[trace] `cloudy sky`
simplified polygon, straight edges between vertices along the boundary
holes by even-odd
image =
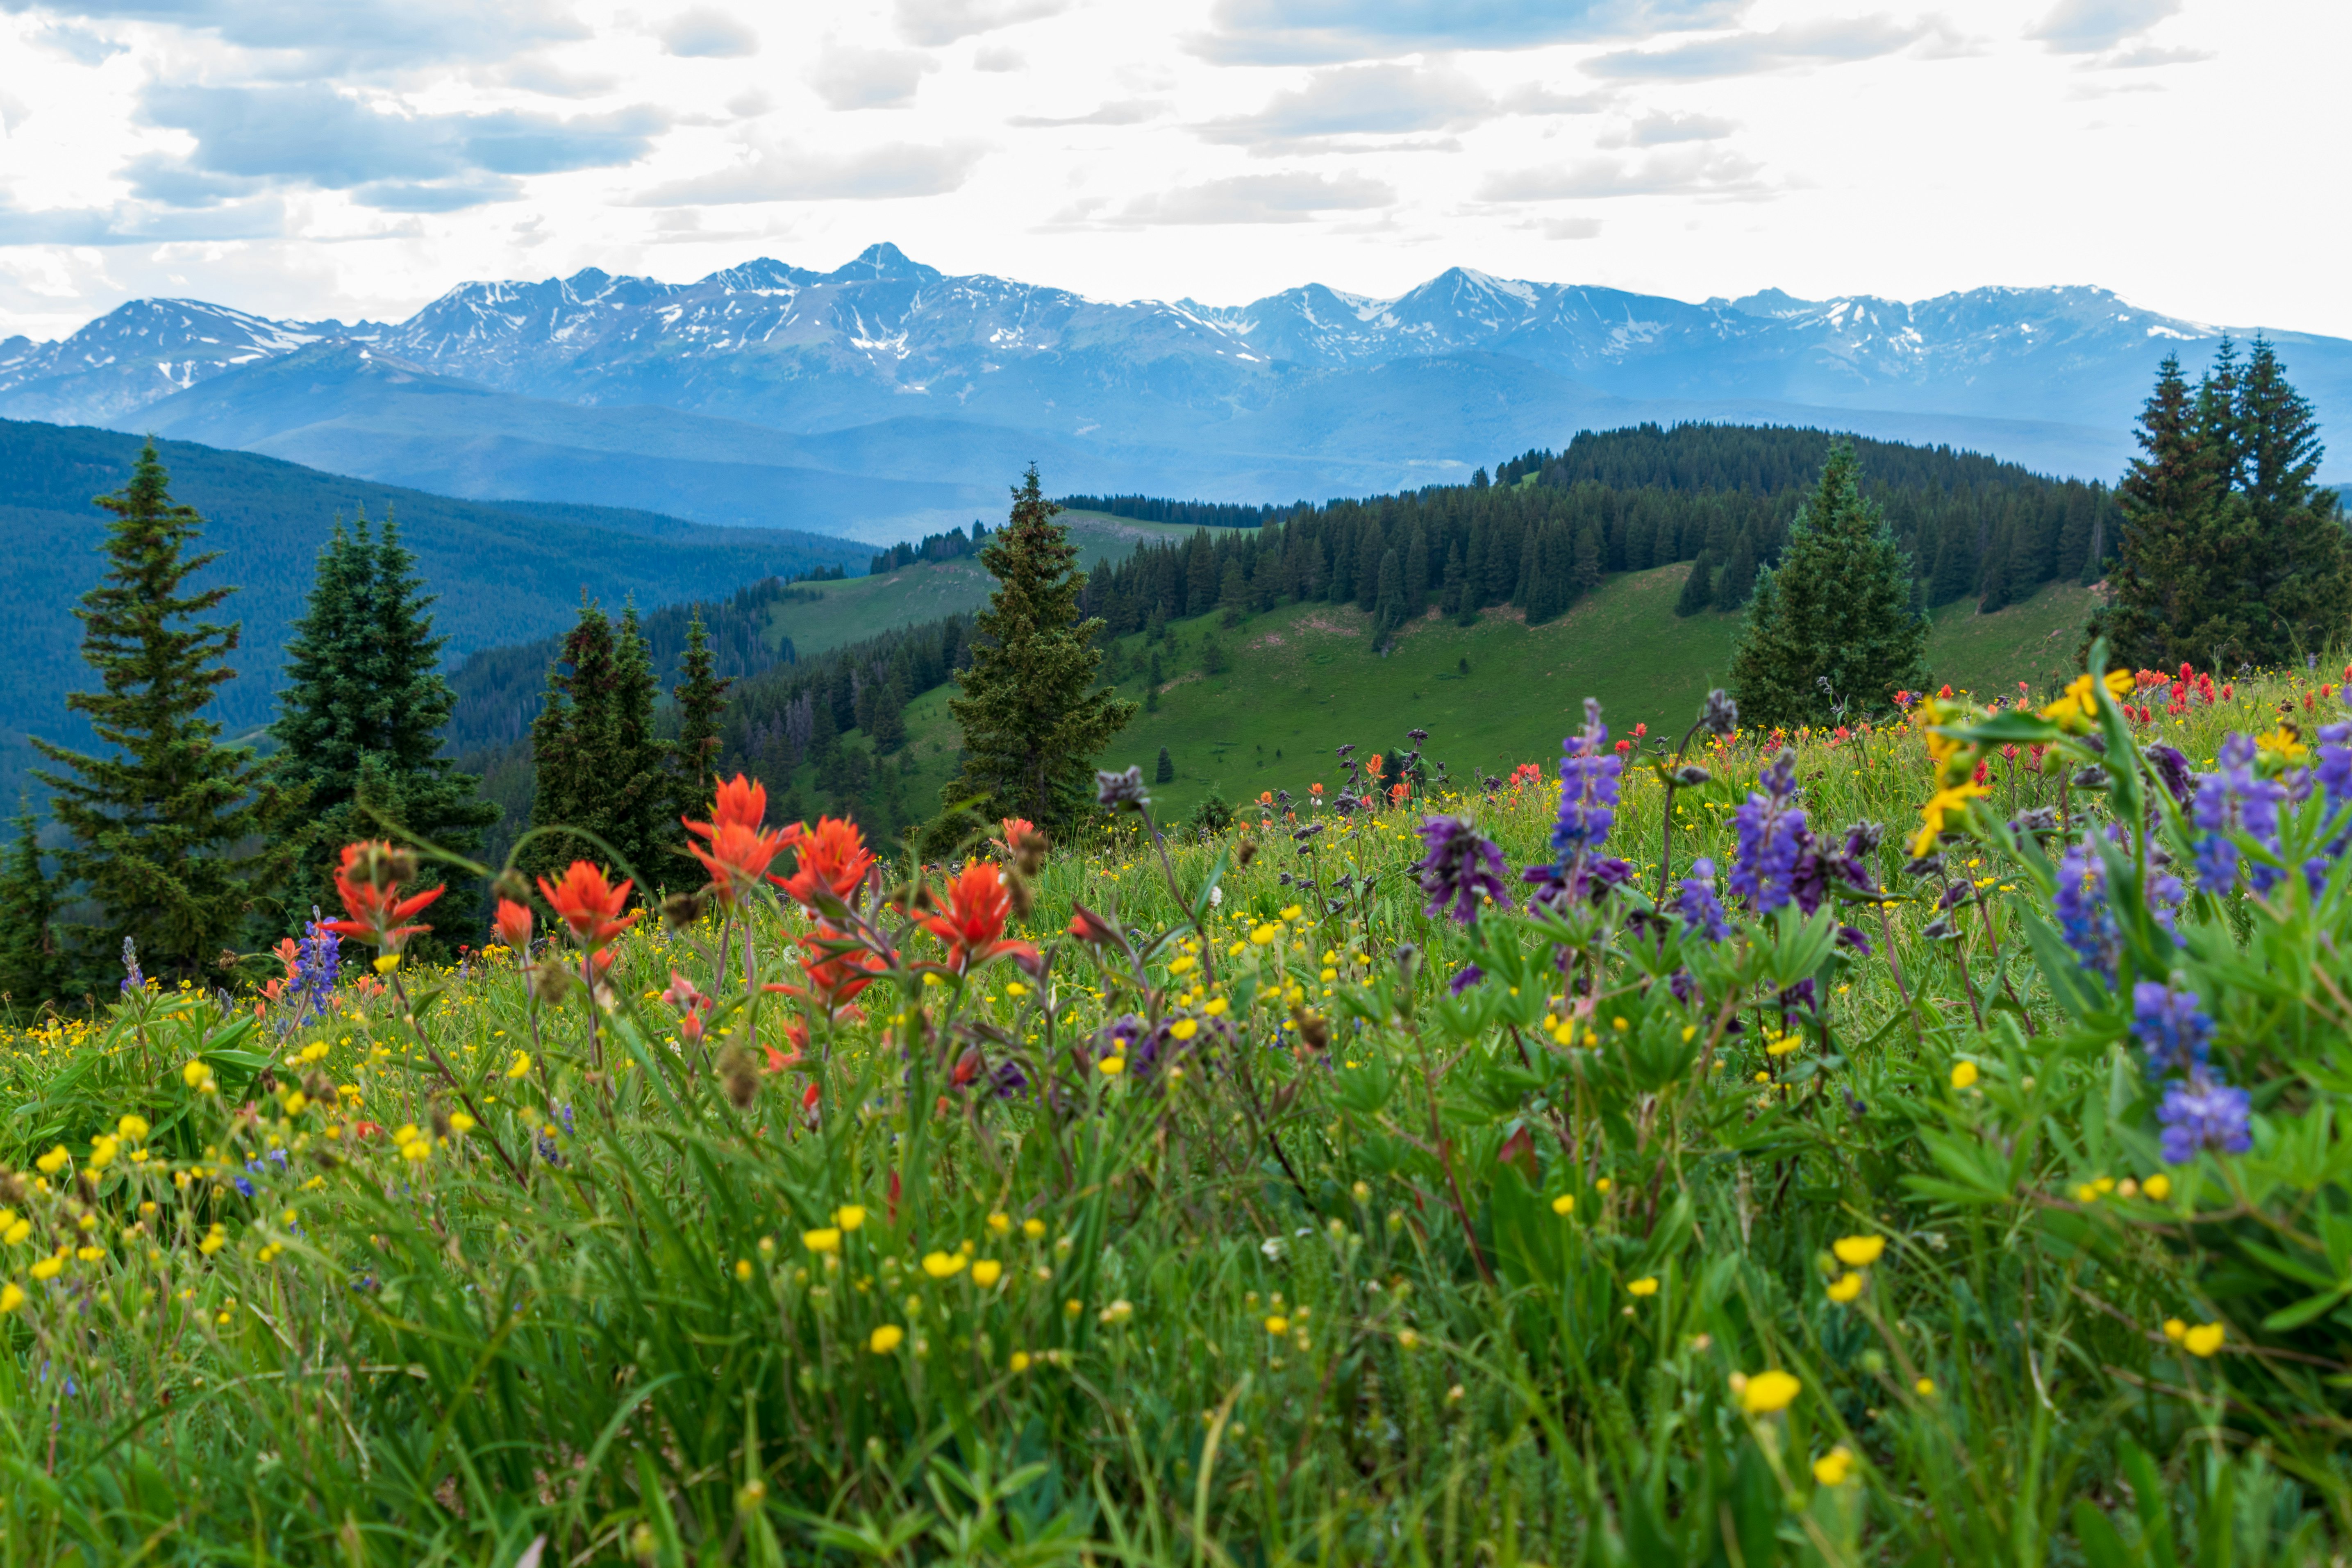
[[[874,0],[870,3],[625,5],[532,0],[0,0],[0,331],[49,338],[142,294],[193,295],[276,317],[398,319],[463,279],[548,277],[589,266],[682,280],[760,255],[829,268],[880,238],[950,272],[992,272],[1112,299],[1184,296],[1233,304],[1307,280],[1384,296],[1451,266],[1700,299],[1775,286],[1809,298],[1859,291],[1907,299],[1986,284],[2105,284],[2143,306],[2202,321],[2352,334],[2352,302],[2331,232],[2341,62],[2352,49],[2352,6],[2338,0]]]

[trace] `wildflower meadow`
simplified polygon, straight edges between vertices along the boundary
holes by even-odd
[[[1011,819],[927,867],[835,820],[773,823],[759,783],[729,779],[656,866],[592,855],[549,877],[447,865],[492,889],[498,942],[435,966],[403,952],[436,918],[432,845],[366,840],[341,848],[335,889],[258,991],[153,984],[127,950],[120,994],[92,1016],[19,1018],[0,1044],[0,1561],[30,1563],[1730,1563],[2252,1564],[2336,1561],[2352,1542],[2352,1166],[2336,1115],[2352,1065],[2352,728],[2328,672],[2108,672],[2101,653],[2063,690],[1917,694],[1833,731],[1755,732],[1718,692],[1684,734],[1614,733],[1602,712],[1507,776],[1451,775],[1442,734],[1343,737],[1215,834],[1159,823],[1140,770],[1100,774],[1091,826],[1064,844]]]

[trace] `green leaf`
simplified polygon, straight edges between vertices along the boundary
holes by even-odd
[[[2324,1314],[2352,1293],[2352,1281],[2347,1281],[2334,1289],[2269,1314],[2263,1321],[2262,1327],[2267,1331],[2283,1331],[2302,1326]]]

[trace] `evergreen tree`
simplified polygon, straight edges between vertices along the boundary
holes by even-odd
[[[0,874],[0,994],[11,1021],[21,1025],[26,1014],[61,994],[61,968],[52,930],[56,913],[56,895],[42,868],[35,816],[20,805],[16,840]]]
[[[127,488],[96,502],[113,514],[104,548],[108,569],[76,613],[85,626],[82,656],[99,676],[102,690],[69,694],[68,708],[85,713],[110,755],[86,755],[36,739],[34,746],[62,772],[35,772],[52,791],[52,811],[71,842],[58,857],[60,878],[93,905],[98,919],[60,931],[79,973],[66,983],[98,985],[126,937],[133,939],[149,974],[195,979],[238,940],[281,924],[279,900],[310,836],[302,788],[289,785],[248,748],[220,744],[220,725],[201,716],[217,687],[235,677],[226,659],[238,644],[238,626],[200,619],[234,591],[225,586],[189,592],[188,579],[217,556],[185,553],[203,526],[195,509],[174,503],[152,441],[144,446]]]
[[[1709,608],[1713,601],[1715,560],[1712,551],[1703,547],[1692,566],[1675,605],[1675,615],[1686,617]]]
[[[429,596],[392,518],[375,537],[363,513],[348,532],[339,522],[320,553],[306,613],[291,627],[278,721],[272,728],[286,778],[307,788],[310,810],[320,829],[299,863],[297,904],[332,904],[332,873],[344,843],[404,832],[440,848],[473,856],[500,809],[480,795],[479,782],[438,753],[455,698],[441,671],[446,639],[432,634]],[[482,923],[476,889],[461,883],[436,907],[436,935],[460,936]],[[440,871],[427,861],[421,886],[440,881]],[[436,957],[439,941],[428,939],[420,955]]]
[[[1983,559],[1979,609],[1979,614],[1992,614],[2007,606],[2015,596],[2014,568],[2012,558],[2013,529],[2005,521],[1996,529]]]
[[[1828,724],[1835,703],[1847,699],[1869,708],[1888,702],[1896,689],[1924,685],[1927,620],[1910,610],[1911,566],[1879,511],[1860,496],[1857,461],[1850,445],[1833,446],[1816,489],[1792,524],[1780,564],[1760,574],[1734,651],[1730,672],[1743,719],[1759,725]]]
[[[715,677],[715,659],[698,606],[689,620],[687,647],[680,662],[681,681],[671,689],[679,715],[679,733],[673,751],[677,773],[677,816],[694,815],[713,797],[717,758],[720,744],[719,724],[731,680]]]
[[[2143,411],[2137,438],[2144,455],[2134,460],[2116,493],[2122,518],[2116,563],[2109,577],[2110,602],[2093,618],[2085,641],[2105,635],[2116,662],[2127,667],[2174,668],[2181,661],[2209,667],[2242,643],[2244,627],[2230,613],[2226,563],[2218,559],[2225,490],[2220,468],[2221,454],[2210,438],[2210,414],[2191,396],[2176,356],[2165,357],[2156,386]]]
[[[1602,561],[1600,538],[1596,530],[1588,526],[1579,533],[1576,544],[1572,575],[1573,597],[1580,597],[1598,587],[1603,579]]]
[[[1402,567],[1398,550],[1391,548],[1384,552],[1380,566],[1379,584],[1373,609],[1373,644],[1380,647],[1406,618],[1406,605]]]
[[[2352,567],[2338,497],[2315,482],[2324,449],[2310,405],[2287,381],[2272,344],[2259,336],[2236,384],[2235,454],[2247,532],[2252,541],[2240,588],[2249,628],[2249,658],[2260,664],[2283,665],[2340,642],[2352,617]]]
[[[1154,782],[1161,784],[1174,782],[1175,769],[1168,748],[1164,746],[1160,749],[1155,770]]]
[[[971,665],[955,678],[961,693],[948,704],[963,732],[966,752],[960,772],[941,791],[949,802],[982,796],[987,816],[1021,816],[1050,829],[1067,829],[1091,805],[1093,760],[1134,715],[1137,705],[1092,688],[1101,652],[1094,641],[1104,622],[1079,618],[1078,599],[1087,582],[1054,504],[1043,497],[1034,465],[1013,495],[1010,519],[981,556],[997,584],[988,608],[976,616]]]
[[[1145,710],[1154,712],[1159,710],[1160,696],[1160,689],[1164,682],[1164,678],[1160,650],[1154,647],[1150,658]]]
[[[1728,611],[1738,610],[1748,602],[1758,578],[1757,555],[1752,536],[1744,530],[1737,539],[1727,563],[1716,588],[1716,603],[1718,609]]]
[[[586,602],[549,671],[547,699],[530,733],[537,785],[531,810],[533,826],[577,827],[583,834],[549,833],[533,840],[523,857],[527,868],[551,873],[577,857],[606,863],[616,855],[639,882],[638,892],[648,897],[662,884],[681,882],[686,876],[672,851],[683,837],[668,819],[670,749],[653,737],[654,679],[635,610],[627,609],[618,630],[598,607]]]

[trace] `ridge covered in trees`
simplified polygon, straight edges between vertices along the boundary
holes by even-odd
[[[1313,508],[1304,499],[1286,507],[1125,495],[1107,496],[1074,495],[1060,498],[1055,504],[1064,510],[1089,512],[1144,521],[1217,528],[1256,528]]]

